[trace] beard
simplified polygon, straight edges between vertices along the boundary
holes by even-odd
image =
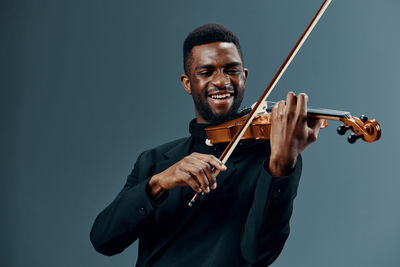
[[[211,108],[207,100],[208,96],[207,90],[203,90],[204,94],[191,94],[198,113],[200,114],[203,119],[213,124],[218,124],[234,119],[238,117],[238,111],[240,106],[243,99],[243,90],[239,90],[236,88],[234,88],[233,101],[232,105],[226,113],[222,114],[216,114]]]

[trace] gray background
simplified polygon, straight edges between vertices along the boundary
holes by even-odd
[[[139,152],[187,134],[188,121],[194,116],[192,101],[180,86],[179,75],[182,71],[181,43],[189,31],[203,23],[214,22],[225,24],[240,37],[247,66],[250,72],[244,104],[248,105],[256,101],[321,3],[321,0],[298,1],[282,0],[257,1],[64,1],[0,1],[1,42],[0,59],[1,172],[0,189],[1,216],[0,225],[0,266],[132,266],[136,260],[136,243],[119,256],[106,257],[96,253],[89,242],[89,232],[94,218],[114,197],[122,187]],[[336,134],[336,121],[320,133],[319,140],[303,153],[304,170],[292,220],[292,233],[280,257],[272,266],[400,266],[400,210],[400,183],[397,158],[399,125],[397,111],[399,93],[400,2],[396,0],[335,0],[279,83],[269,100],[281,100],[289,90],[308,93],[312,106],[351,111],[356,116],[364,113],[379,120],[383,129],[382,140],[371,144],[360,142],[350,146],[344,138]]]

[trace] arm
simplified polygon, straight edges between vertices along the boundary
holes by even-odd
[[[291,217],[293,208],[293,202],[296,195],[301,173],[302,165],[301,155],[299,156],[295,167],[289,175],[277,178],[272,176],[268,171],[262,168],[258,177],[252,205],[242,231],[241,240],[241,249],[243,258],[252,265],[259,266],[268,266],[278,257],[289,235],[289,221]]]
[[[226,171],[226,166],[212,155],[193,153],[185,157],[160,173],[153,175],[154,160],[149,153],[143,153],[139,157],[132,172],[128,177],[127,183],[112,203],[99,214],[95,221],[91,231],[90,238],[95,249],[99,252],[106,255],[113,255],[121,252],[138,238],[146,233],[152,235],[152,217],[155,210],[162,204],[166,197],[168,190],[178,186],[189,186],[196,192],[202,192],[209,193],[210,189],[215,189],[216,181],[212,169],[213,167],[221,171]]]
[[[149,177],[151,168],[141,169],[141,164],[144,160],[151,162],[147,155],[143,152],[139,157],[132,172],[128,177],[124,187],[111,204],[104,209],[97,217],[92,227],[90,234],[90,239],[96,251],[106,255],[114,255],[121,252],[135,241],[140,235],[146,231],[146,224],[152,215],[153,211],[156,207],[148,197],[146,191],[146,187],[149,179],[139,181],[139,172],[142,177]]]
[[[276,104],[272,110],[271,134],[270,139],[271,148],[269,161],[264,163],[264,168],[257,181],[253,202],[242,233],[241,246],[243,257],[250,263],[263,266],[271,264],[280,253],[289,234],[289,221],[292,213],[293,201],[297,193],[297,189],[300,177],[302,164],[300,154],[305,148],[317,139],[321,123],[321,120],[307,121],[307,104],[308,98],[304,93],[297,96],[293,93],[289,92],[285,101],[281,101]]]

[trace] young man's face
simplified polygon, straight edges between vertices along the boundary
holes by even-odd
[[[247,69],[243,68],[243,64],[237,48],[233,43],[223,42],[216,42],[193,47],[191,55],[191,63],[188,69],[188,75],[181,75],[181,81],[187,93],[192,95],[194,101],[197,123],[219,123],[233,118],[241,104],[244,92],[244,88],[248,73]]]

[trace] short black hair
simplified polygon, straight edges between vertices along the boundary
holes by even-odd
[[[215,42],[229,42],[234,43],[236,47],[243,63],[243,58],[238,37],[231,31],[224,26],[219,24],[210,23],[198,27],[188,34],[184,41],[183,50],[183,56],[184,70],[187,75],[191,62],[190,62],[192,47]]]

